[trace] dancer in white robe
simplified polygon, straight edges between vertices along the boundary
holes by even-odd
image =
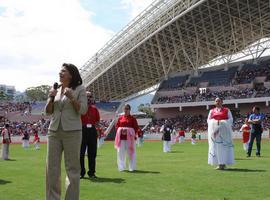
[[[221,106],[223,102],[221,98],[216,98],[215,102],[216,108],[211,109],[209,113],[207,121],[208,125],[208,139],[209,145],[208,160],[208,164],[213,165],[219,166],[215,169],[224,170],[227,165],[234,164],[234,149],[232,137],[232,126],[233,120],[232,115],[229,109]]]
[[[5,126],[2,131],[2,159],[5,160],[9,160],[9,145],[11,142],[10,134],[9,129],[9,124],[5,124]]]

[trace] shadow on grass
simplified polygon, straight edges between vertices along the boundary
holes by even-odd
[[[250,160],[250,158],[235,158],[235,160]]]
[[[182,151],[170,151],[172,152],[168,152],[171,153],[185,153]]]
[[[243,172],[266,172],[266,170],[262,170],[252,169],[236,168],[230,168],[223,171],[228,171]]]
[[[8,159],[5,161],[16,161],[16,159]]]
[[[7,184],[12,182],[10,181],[4,180],[0,179],[0,185],[2,185]]]
[[[235,160],[251,160],[257,158],[257,159],[270,158],[270,157],[266,156],[258,156],[260,157],[254,156],[249,156],[251,157],[241,158],[235,158]]]
[[[160,172],[156,171],[148,171],[140,170],[137,170],[133,171],[126,171],[124,172],[132,173],[145,174],[160,174]]]
[[[95,179],[89,178],[85,178],[83,179],[87,179],[93,182],[102,183],[116,183],[118,184],[125,183],[125,179],[119,178],[111,178],[99,177]]]

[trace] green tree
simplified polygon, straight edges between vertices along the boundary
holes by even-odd
[[[6,100],[7,98],[7,97],[4,92],[5,91],[0,91],[0,100]]]
[[[29,100],[34,101],[43,101],[47,99],[49,90],[52,87],[48,85],[42,85],[40,86],[34,87],[30,87],[26,89],[25,93]]]
[[[138,106],[138,110],[141,112],[147,113],[146,114],[147,117],[154,118],[154,113],[151,109],[150,104],[147,104],[143,105],[145,104],[141,104]]]

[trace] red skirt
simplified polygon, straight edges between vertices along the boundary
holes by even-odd
[[[250,133],[248,132],[243,132],[243,143],[247,143],[249,141],[249,137]]]

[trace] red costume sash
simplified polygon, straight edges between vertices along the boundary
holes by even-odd
[[[227,120],[228,118],[228,108],[223,108],[223,107],[219,110],[216,108],[212,109],[211,114],[211,119],[220,120]]]

